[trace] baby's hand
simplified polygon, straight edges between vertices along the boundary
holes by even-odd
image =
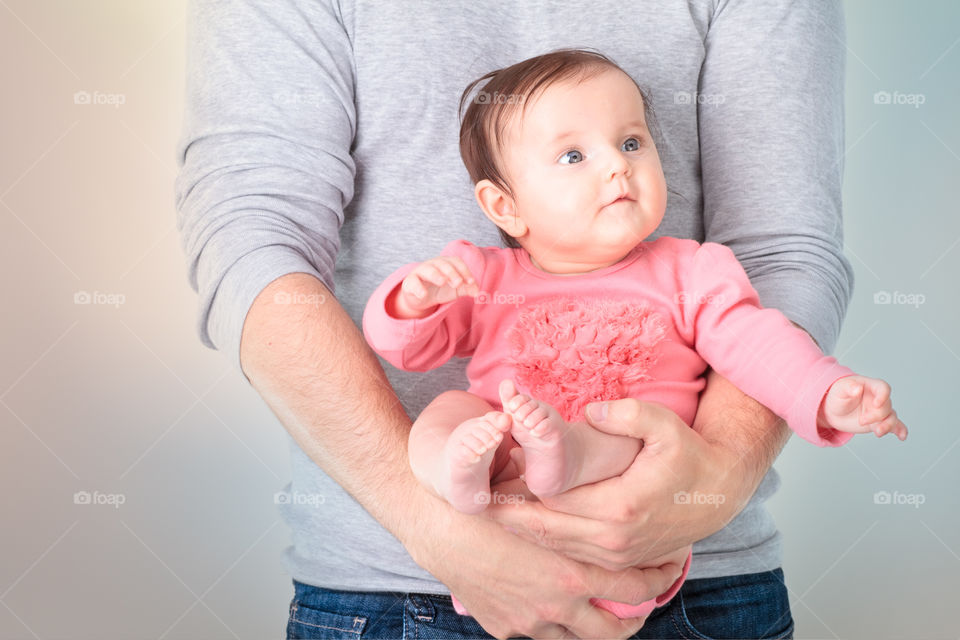
[[[890,387],[885,381],[857,375],[852,375],[838,379],[830,388],[821,405],[818,417],[819,424],[850,433],[866,433],[872,431],[879,437],[892,432],[902,441],[907,437],[907,428],[897,417],[890,400]]]
[[[408,318],[424,317],[436,306],[463,296],[476,296],[479,292],[479,287],[463,260],[457,257],[442,256],[423,262],[412,270],[403,280],[395,302],[395,310],[398,316]]]

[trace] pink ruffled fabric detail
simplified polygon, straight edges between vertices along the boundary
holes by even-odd
[[[665,337],[667,326],[660,314],[651,310],[647,302],[626,302],[609,299],[579,299],[560,298],[525,308],[507,335],[510,347],[510,361],[515,367],[517,385],[536,398],[552,405],[569,421],[582,419],[586,405],[591,402],[624,398],[630,385],[652,379],[648,372],[658,359],[656,347]]]

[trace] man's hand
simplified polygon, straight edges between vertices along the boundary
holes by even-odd
[[[645,618],[621,619],[589,603],[591,597],[635,604],[651,599],[668,590],[680,575],[686,555],[664,562],[663,566],[647,569],[630,568],[621,573],[613,573],[596,566],[576,562],[534,544],[525,542],[488,520],[458,513],[437,498],[429,497],[441,505],[433,508],[432,521],[422,527],[422,535],[402,540],[417,562],[448,586],[487,632],[498,638],[525,636],[540,638],[576,637],[581,638],[628,638],[643,626]]]
[[[671,553],[719,531],[743,509],[791,433],[782,420],[711,369],[707,374],[707,381],[692,429],[664,405],[627,399],[606,403],[609,415],[601,419],[592,412],[601,405],[589,405],[586,420],[600,431],[640,438],[645,442],[633,465],[620,476],[571,490],[538,503],[528,500],[518,504],[491,504],[484,514],[527,539],[579,561],[593,563],[610,570],[655,564]],[[517,492],[519,480],[494,488],[502,493]]]
[[[592,563],[613,571],[651,563],[717,531],[733,517],[738,501],[727,495],[732,489],[724,471],[732,466],[729,450],[711,446],[673,412],[662,405],[631,399],[608,402],[608,415],[603,419],[586,414],[591,425],[607,433],[632,436],[642,440],[644,445],[633,464],[620,476],[576,488],[538,503],[492,504],[485,513],[500,523],[517,531],[521,536],[579,561]]]

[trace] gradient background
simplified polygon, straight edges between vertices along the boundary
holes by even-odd
[[[0,381],[2,536],[0,559],[0,637],[64,637],[260,638],[282,636],[292,587],[279,558],[289,539],[272,497],[289,479],[283,428],[222,355],[202,347],[195,333],[196,296],[190,288],[175,226],[173,183],[183,98],[185,2],[0,0],[0,141],[0,246],[3,252]],[[856,269],[856,290],[835,355],[852,368],[890,381],[898,411],[912,431],[907,443],[861,435],[840,450],[822,450],[794,438],[776,463],[784,485],[770,505],[786,540],[784,568],[799,638],[956,637],[955,609],[945,605],[960,593],[960,432],[948,398],[958,381],[960,230],[956,193],[960,175],[960,5],[952,0],[915,2],[845,1],[848,34],[845,211],[846,253]],[[75,493],[121,495],[124,504],[75,504]],[[112,100],[123,105],[75,103],[77,91]],[[891,93],[891,105],[874,101],[879,91]],[[889,492],[891,504],[877,503],[877,492]]]

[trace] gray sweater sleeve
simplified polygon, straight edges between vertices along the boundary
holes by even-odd
[[[720,0],[705,40],[706,56],[701,73],[699,111],[705,239],[729,246],[743,265],[764,306],[776,308],[808,331],[826,353],[833,351],[853,288],[853,270],[842,252],[841,186],[844,149],[844,19],[839,0],[766,1],[761,8],[746,0]]]
[[[337,11],[326,1],[192,0],[189,5],[186,104],[182,134],[178,147],[179,174],[175,183],[178,226],[189,267],[189,281],[200,296],[199,333],[203,344],[221,350],[240,370],[239,348],[244,319],[256,296],[272,281],[285,274],[303,272],[321,279],[331,291],[344,207],[353,196],[355,168],[350,152],[356,125],[352,47]]]

